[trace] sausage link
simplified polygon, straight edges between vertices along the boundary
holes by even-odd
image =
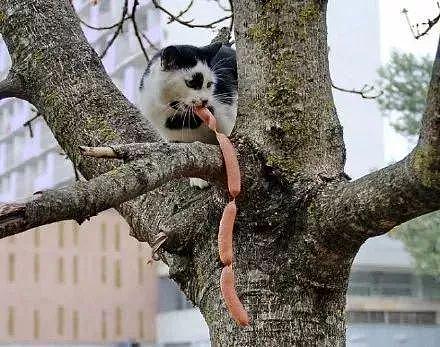
[[[218,240],[219,255],[221,262],[225,265],[232,265],[233,251],[232,243],[233,239],[233,229],[237,211],[237,208],[234,200],[227,204],[223,212],[219,227]]]
[[[224,158],[227,176],[227,180],[228,188],[230,194],[234,199],[240,193],[241,189],[241,182],[240,171],[236,153],[235,149],[230,141],[227,136],[221,133],[216,133],[217,139],[219,143]]]
[[[220,286],[222,294],[229,312],[231,316],[239,325],[244,326],[249,326],[249,318],[247,313],[239,299],[236,292],[235,287],[235,280],[233,271],[232,266],[225,266],[222,271],[220,279]]]

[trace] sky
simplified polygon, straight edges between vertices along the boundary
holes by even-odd
[[[380,8],[381,57],[382,63],[386,63],[392,50],[397,49],[403,52],[411,52],[417,55],[422,56],[429,54],[433,57],[435,54],[440,31],[438,25],[431,30],[428,34],[417,40],[412,35],[405,17],[402,13],[403,8],[408,9],[408,15],[412,24],[423,22],[428,18],[432,18],[436,16],[440,10],[437,6],[437,2],[432,0],[401,0],[397,1],[385,0],[379,0]],[[408,143],[403,137],[395,133],[389,125],[385,124],[384,134],[385,138],[385,162],[395,161],[400,159],[409,152],[413,145]]]

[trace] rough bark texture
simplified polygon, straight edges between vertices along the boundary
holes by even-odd
[[[153,242],[160,231],[168,236],[161,255],[170,267],[170,275],[201,310],[209,326],[213,346],[343,346],[345,342],[344,306],[346,290],[351,263],[358,249],[367,238],[387,231],[395,225],[413,217],[440,208],[439,104],[440,58],[437,54],[428,104],[419,145],[410,156],[401,162],[351,183],[346,182],[343,171],[345,152],[341,129],[332,99],[327,56],[326,29],[326,0],[234,0],[239,77],[239,115],[233,139],[238,151],[243,178],[243,192],[237,202],[239,209],[234,235],[235,267],[238,293],[251,317],[251,326],[240,329],[228,316],[219,291],[220,266],[217,251],[217,230],[220,214],[227,198],[226,190],[214,186],[200,191],[183,182],[172,182],[121,205],[119,210],[131,226],[133,235],[141,241]],[[86,178],[90,179],[116,168],[113,161],[80,156],[79,145],[98,146],[157,141],[158,136],[111,82],[95,53],[86,42],[68,0],[5,0],[0,3],[0,28],[11,54],[15,73],[23,87],[23,96],[32,102],[44,116],[58,141]],[[8,222],[18,221],[23,212],[23,205],[11,205],[0,208]],[[116,183],[101,176],[90,181],[104,180],[108,191],[119,192]],[[215,159],[205,161],[213,166],[210,178],[221,169]],[[136,195],[157,186],[145,184]],[[127,189],[136,188],[139,182],[127,183]],[[164,168],[180,167],[175,162]],[[209,171],[192,171],[202,176]],[[14,228],[24,227],[19,222]]]

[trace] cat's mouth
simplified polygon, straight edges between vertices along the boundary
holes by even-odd
[[[173,108],[173,109],[182,113],[189,113],[194,116],[196,116],[194,112],[193,113],[193,108],[194,106],[187,105],[182,103],[182,102],[177,101],[173,101],[169,103],[169,107]],[[206,106],[209,111],[214,114],[214,109],[212,105],[208,105]]]
[[[185,128],[194,129],[200,127],[203,122],[194,112],[194,107],[182,104],[182,102],[174,101],[168,104],[170,107],[177,111],[174,115],[169,116],[166,120],[165,127],[171,129],[181,129]],[[213,115],[214,113],[214,109],[211,105],[207,106],[207,107]]]

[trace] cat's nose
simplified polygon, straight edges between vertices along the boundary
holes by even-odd
[[[203,107],[207,106],[208,103],[208,99],[202,99],[201,102]]]

